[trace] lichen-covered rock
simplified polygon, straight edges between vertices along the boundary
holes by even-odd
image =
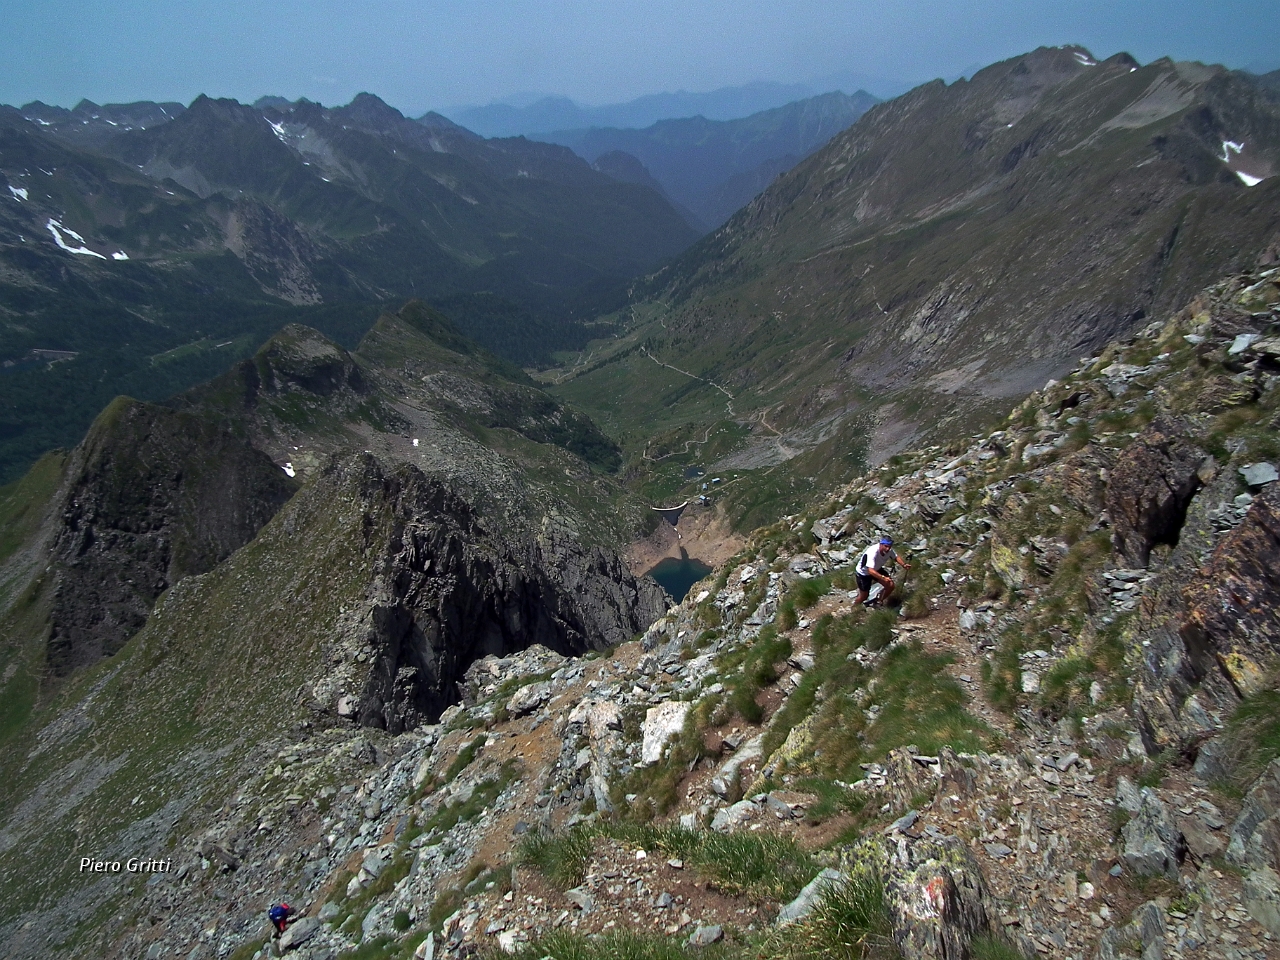
[[[1187,616],[1183,631],[1189,646],[1209,651],[1241,697],[1256,691],[1280,659],[1280,622],[1274,613],[1280,606],[1280,484],[1271,484],[1254,498],[1243,521],[1220,540],[1203,575],[1186,590]]]
[[[1142,433],[1121,455],[1110,473],[1106,495],[1106,506],[1112,522],[1114,548],[1129,565],[1145,567],[1153,545],[1176,543],[1191,499],[1203,483],[1198,473],[1208,454],[1188,440],[1177,423],[1159,416],[1149,424]]]
[[[963,848],[957,843],[944,859],[931,859],[897,882],[896,938],[904,957],[910,960],[917,958],[942,958],[958,960],[968,955],[968,944],[975,936],[990,931],[992,915],[988,910],[990,903],[984,880],[975,864],[959,862],[958,853]]]
[[[937,791],[941,781],[941,760],[937,757],[923,757],[913,747],[903,747],[891,751],[885,761],[888,798],[898,809],[918,805],[920,797],[932,797]]]
[[[894,846],[883,837],[872,837],[840,853],[840,870],[853,878],[870,878],[884,885],[885,902],[890,918],[894,940],[905,960],[962,960],[970,955],[970,942],[976,937],[998,931],[998,908],[979,866],[962,841],[954,837],[910,842],[903,838]]]

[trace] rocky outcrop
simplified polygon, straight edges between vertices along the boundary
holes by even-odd
[[[1150,900],[1138,907],[1129,922],[1121,927],[1113,927],[1106,930],[1100,940],[1095,960],[1116,960],[1136,956],[1146,957],[1162,957],[1166,928],[1165,915],[1159,904]]]
[[[1111,472],[1107,488],[1106,501],[1113,528],[1113,541],[1116,552],[1132,566],[1146,566],[1152,548],[1158,544],[1176,544],[1191,499],[1204,483],[1198,473],[1208,456],[1187,439],[1175,422],[1157,417],[1121,455]]]
[[[1280,483],[1270,483],[1253,501],[1241,523],[1221,538],[1201,578],[1185,590],[1188,612],[1182,632],[1189,649],[1208,651],[1242,697],[1257,691],[1280,658],[1280,625],[1274,613],[1280,605]]]
[[[389,473],[367,454],[340,468],[344,484],[354,484],[369,506],[370,548],[382,552],[381,569],[370,589],[365,641],[371,664],[355,714],[359,722],[398,732],[434,718],[460,697],[458,684],[473,661],[490,655],[501,657],[537,643],[564,656],[602,649],[631,638],[665,610],[666,600],[657,584],[631,576],[618,556],[602,547],[586,548],[564,535],[549,534],[533,542],[509,536],[484,524],[462,498],[410,466]]]
[[[882,882],[894,940],[905,960],[958,960],[970,956],[970,942],[979,935],[990,935],[998,926],[999,912],[980,867],[963,842],[954,837],[912,841],[903,836],[894,849],[882,838],[875,838],[842,852],[840,858],[845,874],[853,878],[872,875]]]
[[[1152,789],[1143,787],[1138,794],[1131,818],[1122,830],[1123,843],[1122,858],[1127,866],[1140,876],[1164,876],[1177,880],[1179,864],[1185,853],[1185,842],[1179,830],[1174,825],[1166,806]]]
[[[1247,795],[1242,809],[1232,827],[1226,854],[1227,860],[1244,872],[1244,901],[1252,915],[1275,935],[1280,935],[1280,759],[1273,760]]]
[[[52,549],[53,584],[47,661],[59,676],[116,652],[145,622],[158,595],[185,576],[207,572],[254,536],[293,493],[297,485],[264,455],[228,432],[191,415],[119,397],[99,417],[70,462],[59,528]]]

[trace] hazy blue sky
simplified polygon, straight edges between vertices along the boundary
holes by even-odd
[[[616,102],[663,90],[706,90],[760,80],[795,83],[849,71],[904,82],[946,77],[1043,45],[1080,42],[1103,58],[1124,49],[1144,63],[1163,55],[1243,66],[1280,67],[1276,42],[1277,0],[1087,0],[843,0],[642,0],[415,0],[253,0],[2,0],[4,12],[0,48],[0,102],[18,105],[36,99],[71,107],[83,97],[102,103],[145,99],[191,101],[199,92],[250,101],[266,93],[342,104],[365,89],[414,116],[428,108],[484,103],[521,91],[559,92],[589,104]]]

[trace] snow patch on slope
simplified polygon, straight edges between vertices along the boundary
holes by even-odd
[[[84,246],[83,237],[74,231],[65,227],[57,220],[49,218],[45,226],[49,230],[58,246],[65,251],[74,254],[85,255],[107,260],[105,256]],[[63,238],[63,232],[82,245],[76,247],[70,246]]]

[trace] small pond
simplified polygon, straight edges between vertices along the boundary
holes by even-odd
[[[662,560],[646,573],[663,587],[677,603],[684,599],[692,585],[706,576],[713,570],[710,566],[696,559],[685,556],[681,558],[668,557]]]

